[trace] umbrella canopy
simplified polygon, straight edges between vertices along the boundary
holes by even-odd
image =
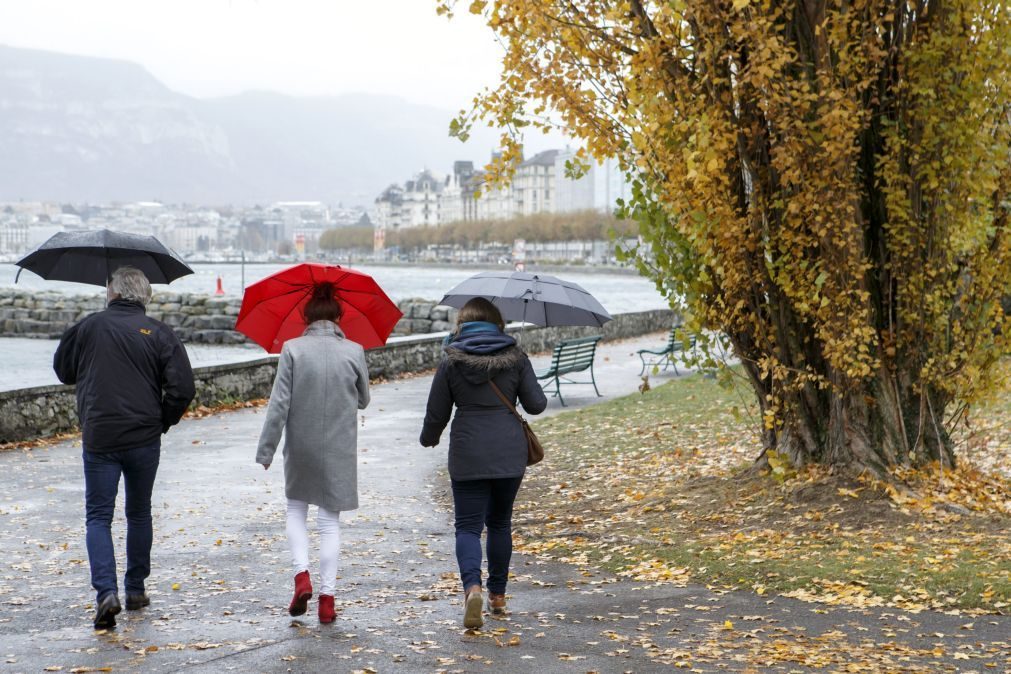
[[[132,266],[142,271],[151,283],[167,283],[194,272],[177,254],[154,237],[102,229],[96,230],[57,233],[31,253],[15,263],[20,267],[33,272],[45,279],[76,282],[104,286],[117,268],[124,266]]]
[[[328,282],[333,283],[344,312],[339,324],[346,337],[368,349],[384,345],[402,313],[370,275],[335,265],[312,263],[302,263],[276,273],[249,286],[245,291],[235,329],[244,334],[271,353],[279,353],[285,341],[302,335],[306,328],[301,310],[317,284]]]
[[[610,315],[594,297],[579,285],[553,276],[521,272],[482,272],[462,282],[448,292],[441,300],[441,304],[461,308],[469,300],[475,297],[483,297],[497,306],[506,321],[522,321],[541,326],[600,326],[611,319]]]

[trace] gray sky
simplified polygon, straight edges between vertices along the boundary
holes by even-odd
[[[140,63],[171,89],[198,97],[222,95],[255,89],[302,95],[358,92],[396,94],[412,101],[454,110],[464,107],[482,87],[496,85],[501,48],[479,18],[469,14],[464,0],[452,22],[435,14],[435,0],[0,0],[0,44],[86,55],[119,58]]]

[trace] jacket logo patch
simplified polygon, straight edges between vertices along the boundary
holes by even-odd
[[[138,330],[143,334],[148,335],[152,334],[152,330],[142,328]]]

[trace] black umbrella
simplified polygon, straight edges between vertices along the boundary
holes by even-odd
[[[36,250],[15,263],[20,267],[33,272],[45,279],[85,283],[104,287],[114,271],[121,266],[132,266],[142,271],[151,283],[165,284],[194,272],[178,255],[153,236],[133,234],[102,229],[98,230],[56,233]]]

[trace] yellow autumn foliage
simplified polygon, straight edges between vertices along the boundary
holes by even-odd
[[[701,335],[720,334],[742,363],[762,409],[765,447],[781,450],[795,466],[813,462],[855,466],[884,476],[888,466],[951,460],[950,408],[975,402],[998,385],[994,364],[1007,350],[1011,327],[1000,300],[1011,295],[1011,241],[1008,218],[1011,172],[1011,4],[1001,0],[680,0],[494,0],[465,6],[483,16],[505,46],[500,85],[481,93],[453,125],[458,136],[478,122],[502,128],[503,153],[491,168],[493,178],[507,181],[522,151],[522,132],[559,126],[583,143],[590,158],[618,158],[635,187],[622,215],[638,221],[645,246],[629,253]],[[439,11],[451,14],[458,3],[442,0]]]

